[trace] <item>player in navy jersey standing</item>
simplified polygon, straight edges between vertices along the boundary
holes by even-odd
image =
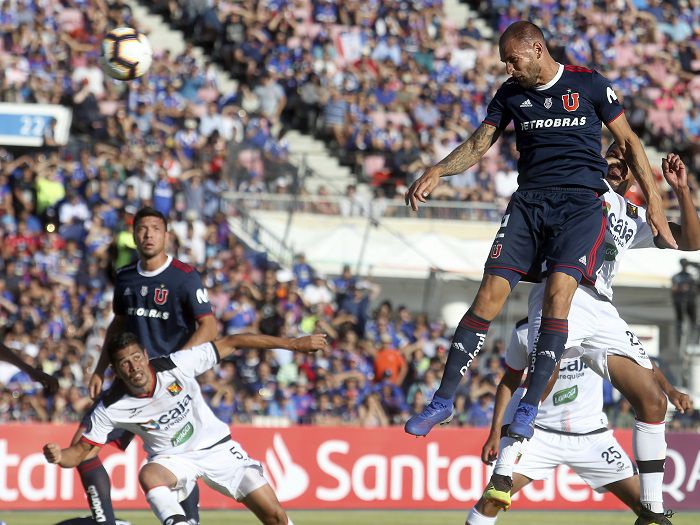
[[[572,298],[579,282],[593,282],[603,260],[605,226],[603,208],[597,194],[607,191],[603,179],[608,167],[601,155],[601,124],[605,124],[613,135],[647,199],[649,224],[662,243],[673,248],[677,247],[669,228],[648,160],[639,140],[630,128],[610,82],[598,73],[582,67],[560,65],[549,54],[541,30],[531,22],[519,21],[508,27],[499,40],[500,54],[510,78],[500,87],[489,105],[487,117],[471,137],[436,165],[428,169],[408,190],[405,201],[415,210],[430,194],[442,177],[464,172],[481,158],[512,120],[515,127],[517,149],[520,153],[518,164],[518,189],[511,198],[486,262],[484,274],[477,296],[455,332],[440,386],[431,402],[422,413],[408,420],[405,431],[415,435],[426,435],[433,426],[452,418],[454,393],[462,377],[483,346],[490,323],[500,311],[511,290],[519,280],[536,277],[544,260],[549,270],[541,324],[530,369],[530,386],[510,427],[511,435],[528,439],[533,435],[538,402],[563,352],[568,332],[567,319]]]
[[[166,254],[167,221],[163,214],[152,208],[144,207],[134,216],[133,233],[139,261],[118,269],[113,300],[114,317],[107,330],[105,341],[109,341],[117,334],[127,331],[135,333],[151,358],[167,355],[182,348],[190,348],[216,338],[217,328],[206,290],[197,271],[191,266],[181,262]],[[95,521],[109,525],[115,521],[110,492],[109,477],[98,456],[99,447],[95,447],[85,460],[77,466]],[[109,363],[109,358],[103,347],[103,352],[89,384],[91,398],[96,399],[101,391],[104,373]],[[194,522],[199,522],[198,504],[199,492],[196,488],[182,504],[188,518]],[[90,415],[89,412],[72,440],[76,443],[85,431]],[[114,435],[112,440],[125,447],[133,435]],[[94,510],[101,508],[99,516]]]

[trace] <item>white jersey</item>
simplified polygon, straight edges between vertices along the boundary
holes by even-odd
[[[607,222],[605,237],[605,252],[604,261],[597,275],[595,286],[598,293],[611,300],[613,295],[612,284],[613,279],[618,271],[621,257],[627,249],[655,247],[654,238],[650,227],[646,221],[646,209],[636,205],[615,192],[608,186],[609,190],[602,196]]]
[[[84,434],[83,439],[97,445],[105,445],[109,433],[116,428],[128,430],[142,438],[144,449],[150,457],[159,454],[175,454],[209,448],[230,436],[229,427],[216,417],[203,398],[196,377],[219,362],[219,355],[214,343],[205,343],[189,349],[177,351],[168,356],[151,359],[150,366],[154,379],[154,388],[150,396],[138,397],[131,395],[121,381],[117,381],[97,405],[91,416],[91,424]]]
[[[561,360],[559,375],[550,395],[541,404],[535,422],[536,426],[544,429],[575,434],[588,434],[608,427],[607,417],[603,411],[603,390],[602,379],[583,362],[581,358]],[[505,356],[506,363],[509,368],[519,371],[525,370],[529,366],[528,343],[528,322],[521,322],[514,328]]]

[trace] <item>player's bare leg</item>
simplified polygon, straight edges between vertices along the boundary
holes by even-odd
[[[612,483],[605,485],[605,488],[631,509],[638,516],[641,510],[640,495],[640,481],[637,475]]]
[[[482,350],[490,323],[500,312],[511,290],[511,283],[502,276],[486,273],[472,305],[460,322],[453,337],[440,385],[431,402],[423,411],[408,420],[404,428],[407,433],[418,436],[426,436],[434,425],[448,423],[453,415],[453,398],[461,380],[474,360]]]
[[[548,384],[564,352],[568,333],[568,316],[575,291],[578,285],[577,279],[567,273],[558,271],[551,274],[548,278],[545,287],[541,323],[540,328],[531,357],[531,363],[529,371],[529,384],[528,389],[519,406],[509,430],[510,435],[520,438],[530,439],[534,433],[534,421],[537,414],[539,403]]]
[[[252,492],[239,501],[252,511],[261,522],[265,525],[293,525],[286,515],[273,490],[269,484],[265,484]]]
[[[177,485],[177,479],[173,473],[163,466],[157,463],[147,463],[141,470],[139,474],[139,481],[144,492],[147,500],[152,510],[162,524],[166,525],[187,524],[187,519],[181,505],[179,504],[176,492],[172,490]]]
[[[667,399],[659,385],[652,370],[643,367],[626,357],[609,355],[607,359],[608,370],[613,384],[634,408],[636,417],[633,433],[633,451],[640,475],[642,513],[636,523],[640,525],[654,524],[667,525],[671,523],[664,514],[662,491],[662,486],[666,453],[665,428],[665,417],[667,406]]]

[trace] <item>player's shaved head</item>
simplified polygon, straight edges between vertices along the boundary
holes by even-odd
[[[528,21],[519,21],[513,23],[504,31],[499,40],[499,45],[501,48],[508,42],[512,40],[521,43],[526,43],[531,44],[535,42],[540,42],[545,45],[545,41],[543,33],[538,26]]]

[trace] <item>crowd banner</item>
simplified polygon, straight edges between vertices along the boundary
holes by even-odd
[[[480,449],[487,435],[486,429],[437,429],[424,439],[409,436],[398,428],[314,427],[262,428],[233,426],[232,438],[241,443],[250,455],[264,464],[266,473],[286,509],[467,509],[480,497],[491,470],[480,461]],[[25,424],[5,424],[0,427],[0,508],[7,510],[32,509],[86,509],[85,496],[75,469],[64,469],[46,463],[41,448],[49,440],[67,446],[75,430],[75,425]],[[612,495],[594,493],[569,468],[561,466],[549,480],[533,483],[516,496],[514,506],[521,509],[608,510],[625,508]],[[675,510],[700,510],[700,434],[668,434],[668,452],[664,491],[665,505]],[[148,509],[137,479],[138,470],[146,459],[137,437],[124,453],[108,445],[100,456],[112,479],[112,496],[116,509]],[[208,509],[239,508],[238,504],[202,485],[201,506]],[[631,431],[618,429],[614,434],[631,456]]]

